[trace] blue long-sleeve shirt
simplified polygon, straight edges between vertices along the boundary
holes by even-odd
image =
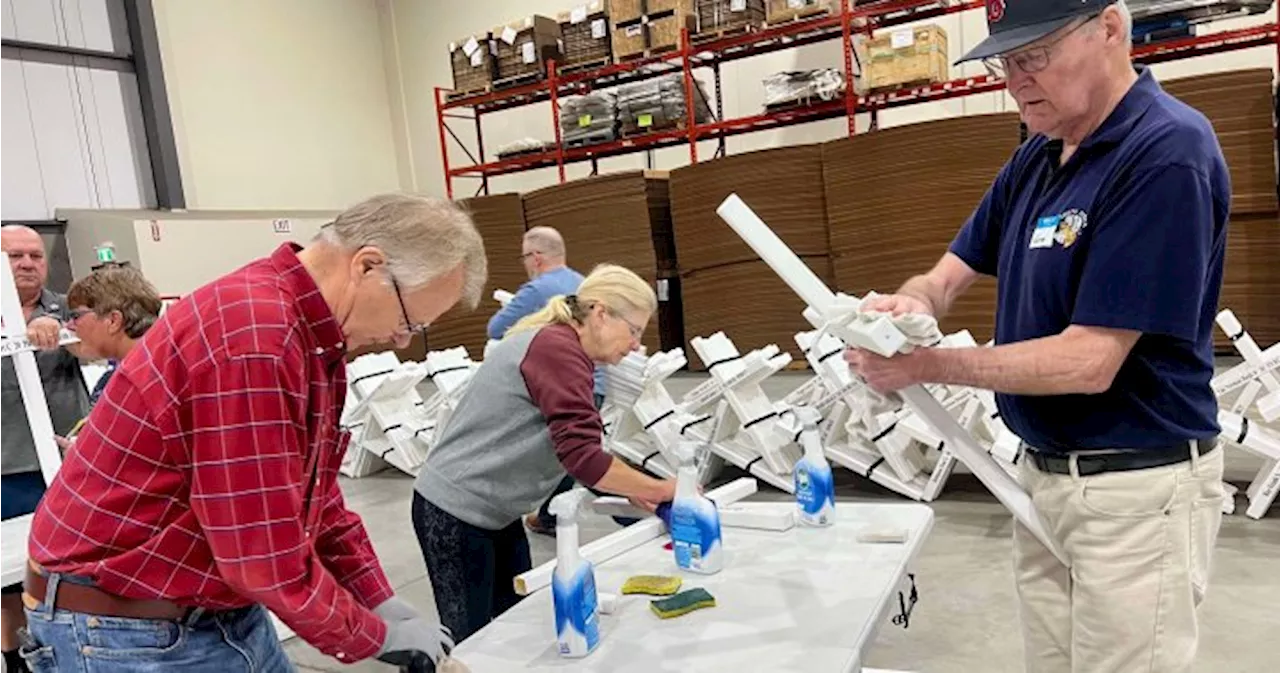
[[[553,296],[575,294],[583,279],[583,275],[566,265],[546,272],[522,284],[510,301],[491,318],[487,327],[487,334],[489,339],[501,339],[510,328],[522,318],[542,309]],[[605,393],[603,369],[597,367],[595,373],[595,392],[601,395]]]

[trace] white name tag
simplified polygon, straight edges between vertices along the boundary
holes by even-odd
[[[1044,248],[1052,247],[1054,240],[1054,235],[1057,229],[1060,217],[1057,215],[1042,217],[1038,219],[1029,244],[1029,249]]]

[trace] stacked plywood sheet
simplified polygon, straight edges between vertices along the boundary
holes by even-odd
[[[487,338],[486,332],[488,319],[501,307],[492,297],[493,289],[504,289],[513,293],[527,278],[521,259],[522,239],[525,229],[521,196],[515,193],[472,198],[460,201],[461,205],[468,209],[484,241],[488,263],[489,279],[479,307],[473,311],[458,305],[435,321],[428,329],[427,346],[434,351],[463,345],[474,360],[481,360]]]
[[[1213,124],[1229,168],[1233,193],[1226,254],[1226,263],[1220,305],[1231,309],[1260,344],[1280,342],[1280,219],[1277,215],[1276,177],[1274,142],[1272,71],[1269,67],[1170,80],[1162,83],[1165,90],[1202,112]],[[1228,350],[1232,347],[1221,330],[1214,330],[1218,348]]]
[[[1019,144],[1019,123],[1016,113],[961,117],[894,128],[823,144],[823,171],[828,229],[836,283],[841,290],[860,296],[871,290],[883,293],[893,292],[910,277],[929,270],[943,254],[1000,169]],[[994,337],[995,281],[984,277],[958,300],[942,324],[945,332],[968,328],[980,342]]]
[[[686,337],[705,336],[724,329],[741,349],[754,349],[773,343],[787,350],[796,331],[806,328],[797,299],[769,271],[756,254],[714,213],[717,206],[731,193],[737,193],[798,254],[806,258],[823,277],[830,280],[822,175],[822,147],[816,144],[764,150],[692,165],[673,171],[671,178],[671,208],[676,247],[679,252]],[[690,358],[692,367],[701,367],[694,356]],[[725,327],[716,324],[728,320]]]
[[[665,173],[652,171],[634,171],[588,178],[531,192],[524,196],[525,219],[528,227],[547,226],[556,228],[565,239],[569,265],[586,275],[596,264],[613,263],[627,267],[660,289],[656,281],[670,276],[675,267],[674,248],[671,244],[669,208],[667,204],[667,177]],[[665,307],[660,305],[658,320],[652,321],[643,342],[650,353],[662,347],[659,334],[677,329]]]

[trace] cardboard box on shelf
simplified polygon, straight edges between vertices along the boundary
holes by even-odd
[[[495,71],[495,61],[489,33],[481,33],[465,37],[449,45],[450,57],[453,80],[453,91],[458,92],[486,92],[493,83]]]
[[[771,25],[819,16],[832,12],[838,12],[840,7],[839,0],[766,0],[766,22]]]
[[[612,60],[611,40],[609,33],[609,17],[604,0],[593,0],[560,13],[557,17],[561,29],[563,49],[563,67],[571,67],[581,65],[608,65]]]
[[[940,82],[949,79],[948,49],[946,32],[939,25],[932,24],[883,30],[876,34],[867,44],[868,61],[865,73],[868,88],[873,91],[898,88],[909,85]]]
[[[701,38],[709,39],[715,36],[731,34],[763,27],[765,19],[765,0],[697,0],[697,8],[698,22],[697,33]]]
[[[694,0],[608,0],[608,12],[613,22],[618,23],[624,23],[645,16],[653,18],[668,13],[683,15],[694,15]]]
[[[623,23],[616,23],[612,33],[612,45],[615,62],[647,56],[653,56],[680,50],[681,28],[694,28],[695,17],[691,15],[668,14],[660,18],[642,18]]]
[[[560,24],[554,19],[538,15],[533,15],[506,25],[495,27],[492,31],[491,43],[494,47],[496,70],[494,77],[495,87],[520,84],[529,79],[538,79],[546,75],[545,66],[548,59],[562,60]]]

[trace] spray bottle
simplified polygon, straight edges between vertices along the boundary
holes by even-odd
[[[794,483],[798,517],[801,523],[813,526],[830,526],[834,521],[834,482],[833,473],[822,449],[818,426],[821,416],[817,409],[807,406],[793,407],[792,412],[801,425],[800,442],[803,449],[803,455],[794,468]]]
[[[557,559],[552,580],[552,589],[558,650],[563,657],[576,658],[584,657],[594,650],[599,642],[598,600],[593,565],[580,555],[577,516],[583,502],[591,493],[584,488],[576,488],[552,498],[549,510],[556,518]]]
[[[668,524],[670,530],[676,563],[681,569],[704,574],[714,574],[723,568],[723,553],[719,512],[714,502],[699,491],[697,458],[703,442],[681,441],[674,451],[679,464],[675,498],[671,505]]]

